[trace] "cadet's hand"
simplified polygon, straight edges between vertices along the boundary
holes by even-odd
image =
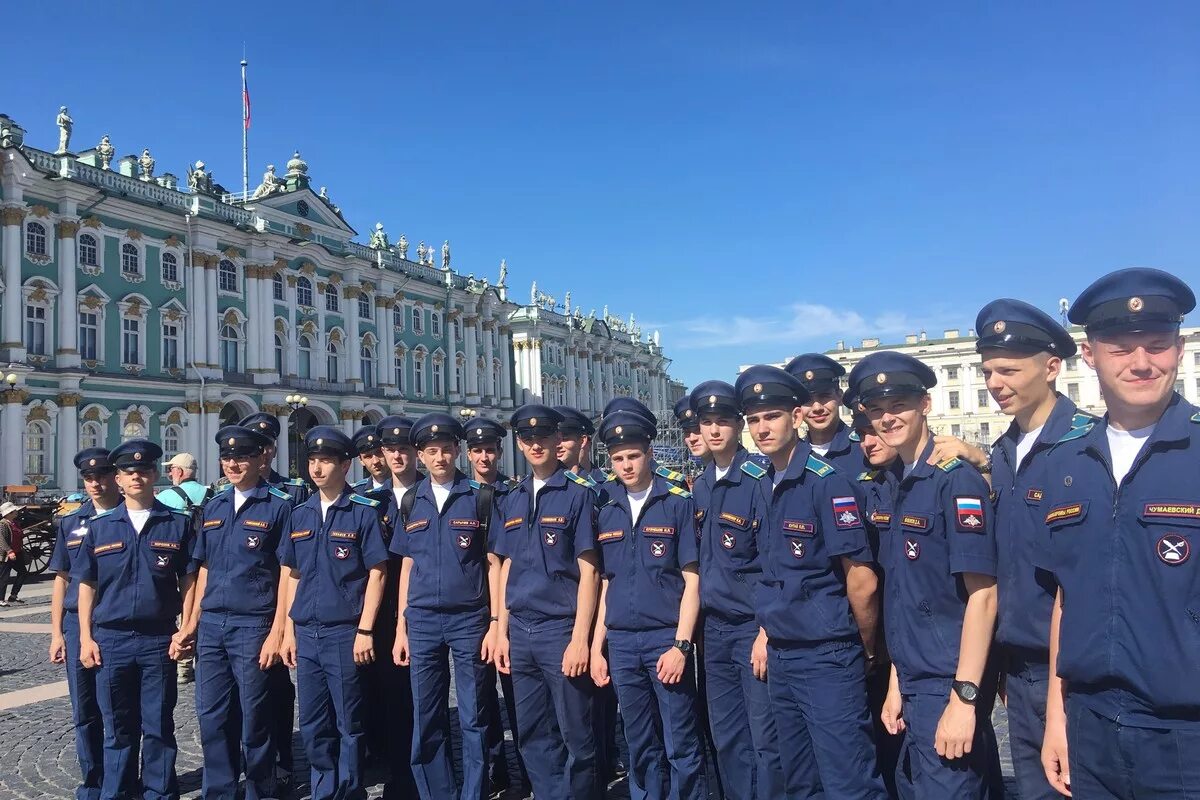
[[[497,631],[495,642],[495,647],[493,653],[497,670],[504,674],[511,674],[510,649],[510,641],[507,636]]]
[[[980,448],[970,445],[954,436],[944,435],[936,435],[934,439],[934,447],[926,463],[934,465],[949,458],[956,457],[968,462],[977,467],[983,467],[988,462],[988,455]]]
[[[1061,711],[1057,713],[1051,712],[1047,714],[1046,725],[1041,753],[1041,760],[1045,775],[1053,789],[1066,796],[1071,797],[1067,738],[1065,717]]]
[[[265,639],[261,648],[258,661],[260,669],[264,671],[270,668],[280,662],[280,657],[281,641],[279,636],[269,633]]]
[[[948,760],[958,759],[971,752],[976,723],[975,707],[961,701],[957,695],[952,695],[939,721],[935,736],[935,748],[939,755]]]
[[[358,665],[366,665],[374,662],[374,643],[373,636],[369,634],[356,633],[353,648],[354,662]]]
[[[572,639],[564,652],[562,662],[562,671],[565,676],[572,678],[587,674],[590,650],[589,643],[585,640]]]
[[[393,662],[398,666],[408,666],[410,662],[409,655],[408,639],[406,629],[397,628],[394,644],[392,652]]]
[[[92,639],[81,640],[80,647],[80,661],[85,668],[93,668],[101,665],[101,653],[98,644]]]
[[[169,656],[176,660],[187,657],[193,642],[193,636],[182,630],[175,633],[171,638],[171,642],[168,651]]]
[[[280,648],[280,655],[283,663],[290,668],[295,668],[297,665],[297,646],[294,632],[290,631],[285,631]]]
[[[609,684],[610,678],[607,661],[602,652],[593,649],[591,656],[590,674],[594,683],[597,687],[603,687]]]
[[[49,649],[49,659],[51,663],[61,664],[65,663],[66,655],[64,638],[61,633],[53,633]]]
[[[496,639],[499,634],[497,622],[491,622],[483,639],[481,645],[480,656],[482,661],[486,663],[495,663],[496,643]]]
[[[902,696],[897,688],[891,688],[888,693],[881,710],[881,721],[889,734],[896,735],[906,730],[906,724],[902,716]]]
[[[761,681],[766,681],[767,677],[767,663],[768,659],[767,650],[767,635],[761,629],[752,646],[751,655],[751,664],[754,676]]]
[[[657,676],[664,685],[672,685],[680,682],[687,663],[687,656],[677,648],[672,646],[660,656],[657,662]]]

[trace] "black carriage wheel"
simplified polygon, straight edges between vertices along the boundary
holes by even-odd
[[[32,576],[46,571],[50,563],[52,552],[52,544],[45,541],[34,541],[23,544],[27,561],[27,569]]]

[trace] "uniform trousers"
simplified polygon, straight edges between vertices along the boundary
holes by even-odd
[[[616,687],[630,759],[630,795],[633,800],[644,798],[651,800],[698,800],[707,794],[701,738],[697,723],[696,684],[691,658],[682,678],[677,684],[665,685],[657,677],[658,658],[672,648],[675,638],[675,628],[661,628],[647,631],[608,630],[609,672]],[[664,756],[669,766],[669,776],[659,769]]]
[[[574,619],[546,620],[527,623],[512,615],[509,624],[510,655],[512,682],[516,697],[520,750],[529,769],[529,777],[535,796],[568,800],[596,800],[601,796],[592,715],[593,685],[588,673],[570,679],[562,673],[562,659],[573,633]]]
[[[353,649],[357,629],[354,622],[334,625],[308,624],[294,626],[297,644],[297,679],[300,730],[310,764],[312,800],[361,800],[367,796],[361,781],[365,750],[363,672],[354,662]]]
[[[78,613],[66,610],[63,615],[63,632],[66,654],[66,672],[71,701],[76,750],[81,772],[81,782],[75,793],[76,800],[98,800],[101,795],[102,778],[104,773],[103,762],[104,727],[97,696],[97,668],[86,669],[80,661],[79,628]]]
[[[937,726],[949,702],[951,680],[944,680],[945,690],[925,686],[921,691],[905,692],[902,682],[902,717],[907,725],[897,770],[897,787],[900,796],[906,800],[975,800],[979,798],[1001,798],[994,792],[999,776],[999,763],[996,739],[990,716],[992,701],[977,703],[975,734],[971,752],[958,759],[948,760],[938,755],[935,747]],[[981,687],[981,701],[986,690]]]
[[[372,700],[367,705],[368,747],[385,767],[383,800],[410,800],[418,795],[412,771],[411,750],[413,735],[413,712],[411,683],[409,668],[395,665],[392,655],[395,627],[392,622],[376,626],[375,643],[376,659],[367,669],[367,696]]]
[[[97,668],[96,691],[104,728],[104,760],[101,800],[110,800],[139,794],[138,775],[140,762],[140,794],[143,800],[167,800],[179,796],[175,766],[177,753],[173,713],[177,698],[177,664],[167,655],[175,626],[172,619],[161,625],[135,629],[95,627],[94,637],[101,651],[101,666]]]
[[[1010,751],[1020,800],[1056,800],[1062,796],[1051,787],[1045,776],[1040,757],[1045,730],[1047,693],[1049,681],[1049,667],[1045,657],[1026,659],[1016,652],[1007,652],[1005,656],[1006,706],[1009,729]]]

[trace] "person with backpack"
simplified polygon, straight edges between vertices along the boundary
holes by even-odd
[[[210,488],[196,480],[198,462],[194,455],[182,451],[166,462],[167,474],[173,485],[159,492],[156,499],[169,508],[184,512],[195,522],[200,510],[212,495]],[[178,681],[181,685],[195,681],[194,656],[178,662]]]

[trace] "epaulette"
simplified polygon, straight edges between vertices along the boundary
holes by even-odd
[[[99,519],[112,513],[120,506],[115,506],[109,509],[97,512],[92,518],[93,521]]]
[[[232,491],[233,489],[233,483],[226,483],[225,485],[220,487],[216,489],[214,495]]]
[[[358,489],[370,483],[370,478],[365,478],[351,485],[351,489],[356,492],[360,490]]]
[[[745,461],[739,466],[742,472],[757,480],[766,476],[767,472],[762,466],[750,461]]]
[[[281,484],[286,485],[301,487],[305,487],[305,483],[302,479],[298,478],[292,478],[286,479]]]
[[[1193,415],[1190,419],[1192,422],[1196,423],[1200,423],[1200,412],[1196,413],[1198,414]]]
[[[186,509],[181,509],[173,508],[169,507],[168,510],[172,513],[177,514],[189,519],[191,518],[191,512]]]
[[[1056,445],[1077,439],[1087,435],[1094,427],[1095,421],[1086,424],[1080,427],[1074,427],[1061,437],[1055,444]]]
[[[607,475],[605,482],[615,481],[617,478],[615,472],[610,471]]]
[[[468,479],[468,482],[471,488],[477,490],[481,489],[483,485],[479,482],[473,479]]]
[[[1099,418],[1085,412],[1079,412],[1073,415],[1071,422],[1071,426],[1073,429],[1095,424]]]
[[[278,498],[290,501],[292,499],[289,494],[281,490],[273,486],[269,488],[269,494],[274,496]]]
[[[812,472],[820,477],[825,477],[835,472],[835,468],[830,464],[826,462],[811,453],[808,457],[805,467],[808,471]]]
[[[692,493],[685,489],[673,485],[669,487],[669,493],[677,495],[686,498],[692,498]]]
[[[568,470],[564,470],[567,479],[577,484],[593,490],[597,490],[597,485],[588,477],[579,475],[572,471]]]
[[[65,502],[75,502],[82,503],[87,499],[87,495],[82,492],[75,492],[67,495],[61,500]]]
[[[358,494],[352,493],[349,497],[350,501],[362,505],[374,508],[378,507],[381,503],[379,501],[368,498]]]
[[[858,481],[873,481],[880,474],[880,470],[868,470],[859,474],[857,478]]]
[[[848,439],[853,442],[860,442],[861,438],[855,429],[848,434]]]
[[[686,480],[686,476],[679,472],[670,469],[662,465],[658,465],[655,470],[655,473],[659,476],[671,481],[679,481],[681,482]]]
[[[950,457],[937,463],[937,468],[945,472],[950,472],[962,466],[964,462],[959,457]]]
[[[79,512],[84,502],[70,499],[76,495],[71,495],[60,500],[58,505],[55,510],[55,516],[64,517],[72,515]]]

